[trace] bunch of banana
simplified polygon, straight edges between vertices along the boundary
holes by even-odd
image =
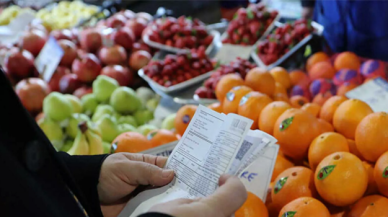
[[[88,127],[87,122],[81,122],[78,126],[80,130],[79,130],[77,135],[72,146],[68,152],[66,152],[72,155],[94,155],[103,154],[104,150],[103,149],[103,142],[99,134],[93,130],[89,128]]]

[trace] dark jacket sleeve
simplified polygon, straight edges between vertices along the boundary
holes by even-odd
[[[158,213],[147,213],[143,214],[137,217],[173,217],[171,216],[166,214]]]
[[[315,5],[315,0],[303,0],[301,1],[302,7],[314,7]]]

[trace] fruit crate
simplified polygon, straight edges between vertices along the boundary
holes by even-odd
[[[269,70],[277,66],[281,66],[285,68],[297,68],[296,64],[301,61],[296,61],[299,59],[304,59],[303,56],[305,56],[306,51],[306,47],[316,50],[317,44],[320,44],[315,42],[321,37],[324,30],[323,26],[316,22],[312,21],[311,24],[314,30],[314,32],[306,37],[298,43],[290,50],[280,58],[271,64],[267,65],[261,60],[259,56],[256,52],[256,49],[253,49],[251,53],[251,57],[258,66],[263,67]],[[273,31],[278,27],[284,26],[284,23],[276,22],[275,27],[272,31]],[[261,41],[260,39],[255,46],[257,46]]]

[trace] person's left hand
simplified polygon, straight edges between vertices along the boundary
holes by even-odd
[[[140,185],[144,185],[163,186],[171,182],[174,176],[173,170],[162,169],[168,158],[156,156],[140,154],[120,153],[110,155],[106,158],[102,165],[99,179],[98,192],[102,211],[105,217],[117,216],[125,206],[128,200],[127,196],[132,192]]]

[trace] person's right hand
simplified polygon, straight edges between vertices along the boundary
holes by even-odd
[[[154,212],[168,214],[177,217],[228,217],[232,216],[243,204],[247,197],[247,193],[245,188],[241,181],[237,177],[225,175],[222,175],[219,181],[219,188],[211,195],[207,197],[194,200],[188,199],[179,199],[164,203],[153,206],[148,212]]]

